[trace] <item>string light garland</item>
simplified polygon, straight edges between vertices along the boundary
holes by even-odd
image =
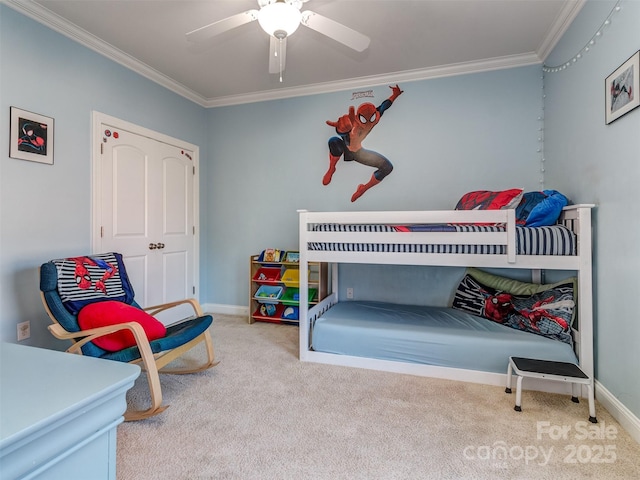
[[[622,9],[621,4],[622,0],[618,0],[612,10],[596,32],[577,54],[572,57],[572,59],[564,63],[554,66],[543,64],[542,69],[544,73],[557,73],[563,71],[580,60],[596,43],[603,34],[603,30],[611,24],[612,17]],[[544,100],[546,96],[544,89],[544,74],[542,75],[542,115],[537,118],[539,123],[538,132],[538,147],[537,152],[540,156],[540,170],[539,168],[540,177],[539,181],[541,189],[544,189],[545,175],[544,124]]]
[[[539,124],[538,129],[538,147],[537,152],[540,156],[540,177],[539,182],[540,186],[540,190],[544,190],[545,174],[545,163],[544,140],[544,100],[545,96],[544,89],[544,80],[542,83],[542,104],[541,109],[542,113],[537,119]]]
[[[544,72],[554,73],[562,71],[569,67],[581,59],[596,43],[598,39],[602,36],[604,29],[610,25],[613,16],[621,10],[621,5],[622,0],[618,0],[613,8],[605,20],[600,26],[596,32],[577,54],[573,56],[573,58],[565,63],[554,66],[549,66],[544,64],[542,68]]]

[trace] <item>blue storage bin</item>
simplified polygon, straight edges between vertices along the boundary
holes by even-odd
[[[288,306],[286,307],[285,307],[282,313],[281,318],[287,320],[298,320],[299,316],[299,307],[295,306]]]
[[[278,303],[278,301],[283,292],[283,287],[279,286],[261,285],[253,296],[260,303],[269,303],[273,304]]]

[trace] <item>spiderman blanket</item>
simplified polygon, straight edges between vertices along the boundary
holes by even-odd
[[[121,253],[107,253],[88,256],[67,258],[52,261],[57,267],[58,290],[63,304],[68,311],[75,315],[86,305],[97,301],[110,300],[122,301],[130,305],[134,295],[133,289],[126,274]]]

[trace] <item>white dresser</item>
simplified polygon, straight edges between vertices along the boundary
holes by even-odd
[[[131,388],[140,371],[139,366],[3,342],[0,346],[0,479],[97,480],[116,479],[116,428],[122,421],[126,406],[126,391]]]

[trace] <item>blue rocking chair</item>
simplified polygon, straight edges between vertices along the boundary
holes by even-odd
[[[146,373],[151,397],[150,406],[147,410],[127,411],[124,416],[126,421],[140,420],[159,414],[169,406],[162,406],[162,394],[159,373],[185,374],[204,370],[216,365],[212,339],[209,331],[213,318],[209,315],[204,315],[198,302],[194,299],[187,299],[142,309],[133,298],[133,293],[120,253],[111,253],[49,261],[40,267],[40,283],[41,297],[46,311],[53,322],[48,328],[56,338],[74,342],[67,352],[112,360],[139,364]],[[201,342],[205,345],[207,361],[194,368],[164,369],[167,365],[183,355]],[[193,317],[165,327],[152,316],[182,304],[190,304],[194,313]],[[143,317],[150,317],[149,323],[160,325],[160,333],[156,325],[154,334],[150,336]],[[100,322],[91,324],[95,315],[88,315],[89,310],[100,310]],[[119,346],[123,335],[130,341]]]

